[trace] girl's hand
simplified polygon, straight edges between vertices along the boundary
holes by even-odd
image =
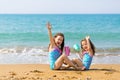
[[[46,25],[48,29],[51,29],[51,24],[48,22]]]
[[[90,36],[86,36],[86,40],[89,40],[90,38]]]

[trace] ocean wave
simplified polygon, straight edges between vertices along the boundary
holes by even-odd
[[[33,64],[37,63],[41,63],[42,65],[42,63],[46,64],[50,63],[48,61],[48,52],[45,52],[44,49],[43,49],[40,47],[15,47],[13,48],[0,48],[0,64],[12,64],[17,63],[18,64],[22,63],[23,64],[29,64],[33,63],[31,64],[35,63]]]
[[[119,53],[120,52],[120,48],[97,48],[96,51],[98,53]]]
[[[10,47],[6,48],[8,47],[2,48],[0,48],[0,54],[7,54],[11,55],[9,54],[15,55],[30,56],[42,56],[40,57],[44,56],[48,56],[48,50],[47,49],[49,48],[45,47],[24,47],[26,46],[22,47],[24,46],[20,47],[21,46],[17,47]],[[112,56],[120,56],[120,48],[108,48],[104,49],[100,48],[97,48],[96,51],[95,56],[97,57]],[[71,54],[75,54],[77,52],[72,48],[70,48],[70,50]]]
[[[105,53],[103,54],[108,53],[120,53],[120,48],[96,48],[95,52],[96,50],[96,53]],[[70,49],[72,53],[76,53],[76,51],[72,48]]]
[[[0,64],[13,63],[23,63],[21,64],[26,63],[38,63],[49,64],[48,55],[48,51],[46,47],[12,47],[8,48],[0,48]],[[110,52],[99,51],[97,52],[96,53],[94,57],[93,62],[94,63],[103,63],[101,64],[106,63],[120,63],[119,59],[118,61],[120,55],[119,53],[117,54],[110,53]],[[72,51],[71,49],[71,53],[69,57],[70,59],[74,58],[78,58],[77,57],[74,50]],[[120,48],[116,49],[114,50],[120,50],[118,49]],[[110,50],[108,49],[107,49],[108,51]]]
[[[41,54],[46,52],[45,48],[35,47],[16,47],[12,48],[0,48],[0,53],[4,54],[17,53],[17,54],[22,53],[26,53],[27,55],[27,53],[32,55],[33,53],[33,55],[36,54],[40,54],[41,52]]]

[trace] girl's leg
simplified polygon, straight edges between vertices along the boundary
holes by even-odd
[[[72,62],[65,54],[62,54],[57,60],[55,63],[55,69],[60,69],[60,68],[64,62],[64,61],[69,65],[72,67],[75,67],[73,68],[78,69]]]
[[[85,70],[85,69],[84,65],[83,65],[81,60],[75,58],[71,60],[73,61],[72,62],[78,66],[79,67],[81,67],[81,70]]]
[[[72,61],[72,62],[78,66],[78,67],[82,67],[83,66],[82,62],[78,59],[77,58],[73,58]]]

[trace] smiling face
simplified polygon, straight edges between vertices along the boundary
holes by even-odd
[[[58,36],[55,37],[55,42],[56,46],[61,46],[61,45],[63,41],[63,37],[58,35]]]
[[[85,41],[84,39],[81,43],[82,49],[86,51],[88,50],[87,43],[86,39]]]

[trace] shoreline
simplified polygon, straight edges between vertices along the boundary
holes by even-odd
[[[26,52],[26,48],[23,52],[19,53],[14,52],[12,53],[7,52],[9,51],[4,51],[4,53],[0,53],[0,64],[49,64],[48,57],[48,52],[44,52],[40,50],[42,49],[33,49],[29,51]],[[93,58],[92,63],[95,64],[120,64],[120,59],[119,61],[120,54],[114,53],[116,54],[106,53],[96,53],[94,57]],[[78,58],[78,55],[73,53],[70,53],[70,56],[67,56],[71,59],[76,58]]]
[[[47,64],[0,64],[0,79],[5,80],[119,80],[120,70],[120,64],[95,64],[91,65],[90,70],[84,71],[80,71],[69,69],[71,70],[50,70],[49,65]]]

